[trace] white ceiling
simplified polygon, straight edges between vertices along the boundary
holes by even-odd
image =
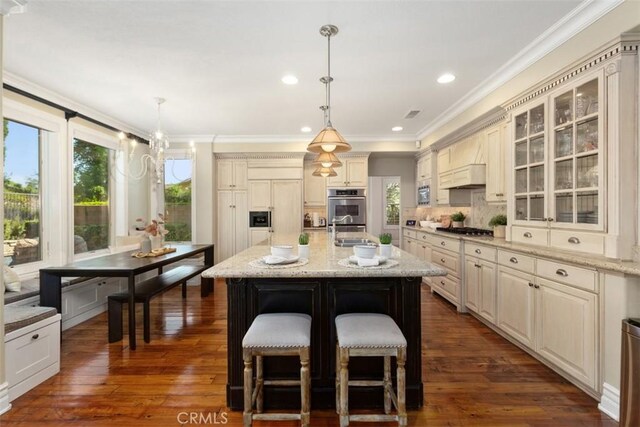
[[[163,108],[163,126],[170,135],[290,135],[312,138],[299,132],[302,126],[312,126],[314,135],[321,127],[324,86],[317,80],[326,73],[326,39],[317,32],[324,23],[338,25],[340,32],[332,41],[332,121],[345,137],[386,136],[414,138],[422,129],[579,4],[580,0],[550,1],[294,1],[116,1],[92,0],[44,1],[29,0],[27,13],[8,16],[5,20],[5,70],[138,129],[154,129],[156,117],[154,96],[168,99]],[[439,85],[435,79],[447,70],[458,77],[451,85]],[[285,86],[279,79],[290,72],[300,79],[296,86]],[[411,108],[423,110],[414,120],[402,119]],[[396,124],[405,127],[399,135],[390,131]]]

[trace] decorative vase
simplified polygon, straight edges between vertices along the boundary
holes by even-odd
[[[464,221],[453,221],[452,224],[453,228],[459,228],[464,227]]]
[[[500,238],[504,239],[506,236],[506,226],[504,225],[498,225],[493,227],[493,237],[496,238]]]
[[[300,259],[309,259],[310,252],[309,245],[298,245],[298,255]]]
[[[392,254],[392,250],[393,248],[392,244],[380,244],[380,256],[387,258],[391,258]]]
[[[143,236],[140,241],[140,251],[145,254],[151,252],[151,240],[145,236]]]
[[[158,236],[149,236],[149,239],[151,243],[151,250],[154,250],[162,248],[162,236],[160,235],[156,235]]]

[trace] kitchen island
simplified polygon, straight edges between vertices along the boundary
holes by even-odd
[[[243,378],[242,339],[255,317],[260,314],[274,312],[296,312],[309,314],[312,318],[311,363],[311,392],[312,408],[332,408],[335,404],[335,331],[334,320],[337,315],[352,312],[371,312],[387,314],[395,320],[407,339],[406,384],[407,408],[419,408],[424,400],[421,373],[421,322],[420,287],[423,276],[441,276],[447,274],[445,270],[394,247],[391,266],[363,267],[347,264],[344,260],[354,253],[352,248],[335,246],[329,233],[312,233],[310,237],[310,255],[308,263],[288,268],[261,268],[249,264],[269,254],[271,245],[292,244],[296,253],[297,235],[276,235],[210,268],[201,275],[205,278],[225,278],[228,289],[228,368],[227,403],[230,408],[240,411],[243,407]],[[299,389],[287,387],[266,387],[265,392],[265,406],[273,408],[295,407],[299,401]],[[349,366],[351,377],[355,379],[381,379],[382,358],[355,358]],[[350,405],[355,408],[382,407],[383,395],[380,387],[358,387],[350,391]],[[265,358],[265,377],[294,378],[299,375],[298,363],[287,357]],[[363,233],[340,233],[340,237],[377,239]]]

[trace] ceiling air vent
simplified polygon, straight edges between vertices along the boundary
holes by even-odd
[[[405,115],[404,119],[411,119],[416,117],[421,111],[422,110],[411,110]]]

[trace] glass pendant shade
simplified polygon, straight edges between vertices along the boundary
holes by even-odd
[[[332,168],[318,167],[312,174],[312,176],[328,177],[332,177],[337,176],[337,174]]]
[[[321,130],[318,134],[308,146],[307,151],[315,153],[320,153],[324,152],[329,153],[341,153],[350,151],[351,147],[337,130],[330,125]]]
[[[316,156],[312,163],[318,167],[330,168],[341,167],[342,163],[334,153],[330,152],[322,152]]]

